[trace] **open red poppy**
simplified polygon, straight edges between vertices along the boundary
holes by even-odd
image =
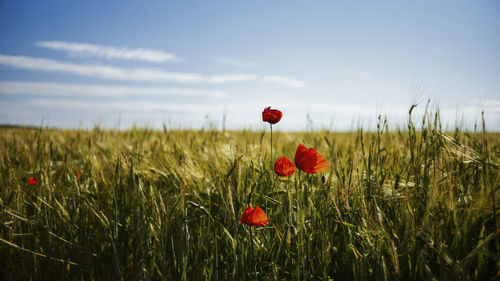
[[[296,169],[295,165],[287,158],[285,156],[281,156],[275,163],[274,167],[274,171],[280,176],[285,177],[289,176],[295,173]]]
[[[262,113],[263,121],[271,124],[275,124],[279,122],[281,119],[283,115],[281,111],[275,109],[271,109],[271,107],[266,107]]]
[[[31,176],[28,181],[28,184],[31,185],[36,185],[38,183],[38,179],[35,177]]]
[[[246,208],[241,218],[240,223],[242,224],[246,224],[252,226],[264,226],[268,225],[269,221],[267,216],[263,210],[258,206],[254,207],[256,208],[248,207]]]
[[[324,157],[320,154],[313,148],[306,148],[304,145],[300,144],[296,150],[295,159],[295,163],[296,167],[305,172],[311,174],[313,174],[327,170],[330,166]]]

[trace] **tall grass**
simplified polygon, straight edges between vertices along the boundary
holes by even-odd
[[[277,178],[270,165],[275,159],[270,159],[269,132],[241,131],[236,132],[206,131],[153,131],[148,129],[73,131],[42,129],[0,129],[0,279],[5,280],[358,280],[496,280],[499,276],[499,228],[498,217],[500,174],[500,134],[475,131],[442,132],[438,114],[425,114],[424,118],[415,124],[410,114],[407,128],[388,132],[386,121],[380,118],[377,132],[338,133],[327,131],[304,133],[273,133],[273,156],[277,159],[282,155],[292,158],[299,143],[316,148],[332,165],[328,171],[314,175],[298,173],[289,178]],[[257,277],[254,273],[248,229],[238,221],[247,205],[261,205],[270,219],[270,226],[254,229],[253,237]],[[40,182],[32,187],[27,184],[29,176],[36,176]],[[80,179],[75,176],[79,168],[82,175]]]

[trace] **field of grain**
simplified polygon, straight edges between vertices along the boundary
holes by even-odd
[[[496,280],[499,276],[499,234],[500,178],[500,133],[486,133],[479,125],[477,131],[441,131],[438,115],[427,114],[425,119],[408,121],[408,127],[389,131],[384,120],[379,120],[378,131],[330,132],[273,132],[273,154],[271,159],[269,131],[220,131],[212,130],[188,131],[137,129],[122,131],[95,129],[90,131],[17,128],[0,128],[0,280],[433,280]],[[329,170],[313,175],[298,171],[290,177],[278,177],[271,166],[278,157],[285,156],[292,160],[299,143],[314,148],[331,164]],[[240,218],[246,206],[262,206],[269,219],[267,227],[252,227],[253,237],[250,241],[250,226],[240,224]],[[30,176],[38,180],[37,184],[28,184]]]

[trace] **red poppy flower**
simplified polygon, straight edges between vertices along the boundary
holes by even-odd
[[[31,185],[36,185],[38,183],[38,179],[35,177],[31,176],[28,181],[28,184]]]
[[[267,216],[263,210],[258,206],[254,208],[250,207],[246,208],[241,218],[240,223],[242,224],[246,224],[252,226],[264,226],[268,225],[269,221]]]
[[[82,170],[78,169],[76,175],[76,179],[78,179],[78,181],[81,177],[81,171]]]
[[[274,171],[280,176],[285,177],[289,176],[295,173],[296,169],[295,165],[287,158],[285,156],[281,156],[275,163],[274,167]]]
[[[271,109],[271,107],[266,107],[262,113],[263,121],[271,124],[275,124],[279,122],[281,119],[283,115],[281,111],[275,109]]]
[[[324,157],[320,154],[313,148],[306,148],[304,145],[300,144],[296,150],[295,159],[295,165],[301,170],[307,173],[313,174],[327,170],[330,166]]]

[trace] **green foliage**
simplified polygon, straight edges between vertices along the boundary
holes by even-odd
[[[273,133],[273,159],[270,159],[269,132],[182,131],[137,129],[122,132],[96,129],[89,131],[5,128],[0,130],[0,280],[310,280],[487,280],[499,277],[499,227],[498,217],[500,175],[499,171],[500,134],[481,132],[442,132],[438,116],[427,115],[417,129],[410,117],[406,130],[387,131],[386,121],[380,120],[377,132],[336,133],[327,131],[303,133]],[[269,165],[282,154],[292,159],[299,142],[317,149],[332,165],[328,171],[314,175],[297,173],[289,178],[277,178]],[[247,205],[260,205],[271,219],[268,227],[254,228],[253,237],[256,264],[251,259],[248,228],[238,222]],[[36,176],[40,183],[31,186],[27,184],[29,176]],[[79,168],[82,178],[75,177]],[[258,276],[253,275],[255,265]]]

